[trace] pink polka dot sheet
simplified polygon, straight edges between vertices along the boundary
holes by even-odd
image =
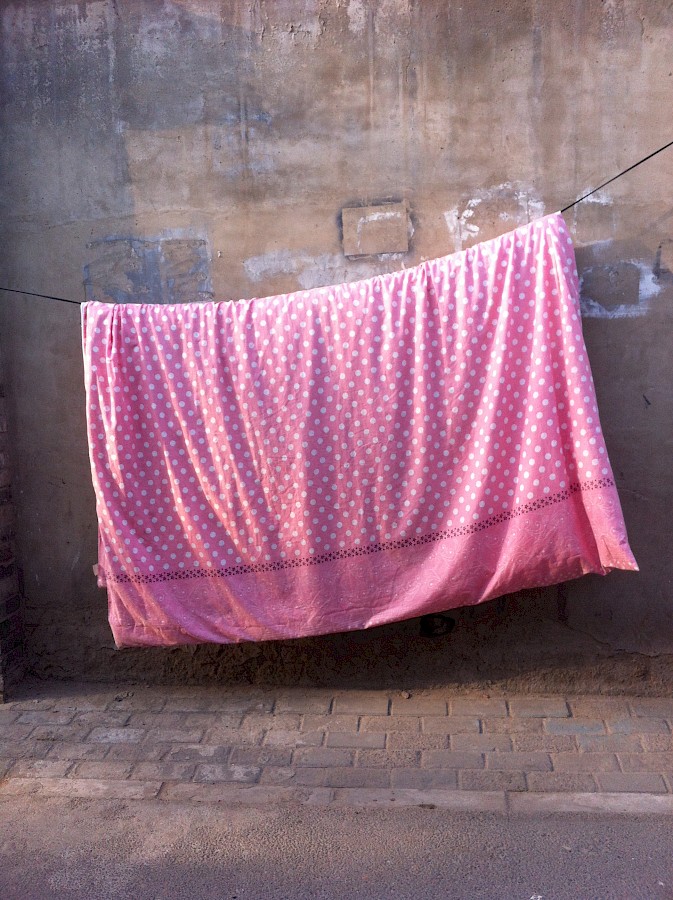
[[[99,584],[108,588],[110,624],[118,646],[274,640],[360,629],[484,601],[507,593],[613,569],[636,570],[603,438],[581,326],[573,246],[560,213],[459,253],[360,282],[259,299],[166,306],[86,303],[82,311],[90,454],[99,525]]]

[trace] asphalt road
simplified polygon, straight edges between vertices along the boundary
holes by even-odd
[[[134,900],[212,900],[352,898],[528,900],[673,899],[673,818],[558,815],[537,818],[454,813],[443,810],[412,807],[386,811],[286,806],[263,808],[147,802],[92,801],[22,797],[0,799],[0,897],[4,900],[94,900],[125,897]]]

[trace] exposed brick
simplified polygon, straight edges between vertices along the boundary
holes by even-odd
[[[275,702],[274,709],[275,714],[289,713],[312,714],[328,714],[331,708],[333,697],[331,692],[301,690],[291,693],[278,695]]]
[[[24,712],[52,710],[55,702],[53,698],[42,698],[40,699],[34,699],[18,701],[14,701],[11,708]]]
[[[159,743],[174,743],[183,742],[189,744],[199,743],[204,734],[204,729],[189,729],[171,728],[167,729],[161,728],[151,730],[151,741]],[[129,730],[128,728],[123,730]]]
[[[85,761],[77,763],[70,774],[70,777],[104,779],[126,779],[131,772],[132,764],[127,762],[103,760],[105,761]]]
[[[420,732],[421,722],[420,717],[408,716],[362,716],[360,724],[360,731],[389,732]]]
[[[471,752],[504,751],[508,751],[512,749],[512,743],[510,737],[506,735],[492,734],[481,734],[477,735],[465,734],[451,735],[450,746],[452,750],[463,750]]]
[[[142,800],[153,799],[158,795],[162,783],[121,780],[77,779],[73,778],[37,778],[29,779],[17,778],[6,780],[0,788],[1,793],[38,793],[47,796],[63,796],[71,798],[94,799]]]
[[[540,718],[527,718],[515,719],[501,717],[503,718],[486,718],[482,720],[482,728],[484,733],[501,734],[543,734],[543,720]]]
[[[622,698],[595,696],[584,697],[569,698],[568,702],[573,717],[584,719],[622,718],[631,714],[628,701]]]
[[[133,779],[164,781],[170,781],[191,780],[195,773],[196,768],[194,764],[174,762],[161,762],[140,762],[134,764],[129,777]]]
[[[264,739],[264,746],[293,747],[310,747],[321,746],[325,737],[325,731],[304,732],[294,731],[272,730],[267,733]]]
[[[422,719],[422,732],[431,733],[453,734],[460,733],[480,733],[480,721],[477,717],[457,716],[449,716],[443,717],[439,716],[427,717],[425,715]]]
[[[489,769],[503,771],[517,771],[521,772],[534,771],[552,771],[552,763],[549,754],[540,752],[532,753],[520,753],[514,752],[508,753],[496,752],[494,753],[486,753],[486,767]]]
[[[257,781],[261,770],[256,766],[234,765],[204,764],[199,764],[196,768],[196,772],[194,778],[195,782],[226,782],[253,783]]]
[[[253,804],[267,807],[271,807],[279,803],[294,799],[294,789],[281,786],[263,785],[247,785],[228,783],[206,783],[174,782],[164,784],[161,791],[160,799],[164,801],[219,803],[226,805],[243,804],[249,805]]]
[[[199,692],[181,697],[175,696],[168,698],[160,708],[167,712],[188,712],[220,714],[227,716],[232,716],[238,714],[271,712],[274,702],[274,697],[263,697],[253,694],[233,696],[219,695],[214,697],[206,696]]]
[[[644,751],[673,751],[673,735],[657,734],[645,734],[640,737],[640,738]]]
[[[386,735],[383,733],[371,732],[361,732],[357,733],[347,732],[336,732],[330,731],[326,737],[326,747],[345,748],[382,749],[385,747],[385,743]]]
[[[440,734],[426,733],[418,734],[402,732],[393,732],[388,734],[386,744],[387,748],[392,750],[403,749],[432,750],[439,750],[448,748],[449,744],[449,737],[445,734]]]
[[[128,727],[118,728],[97,727],[91,730],[88,741],[92,743],[104,743],[109,744],[131,742],[131,743],[140,742],[146,735],[145,730],[141,729]]]
[[[503,699],[470,697],[472,698],[455,698],[450,701],[450,711],[451,715],[485,717],[508,717],[507,701]]]
[[[357,731],[359,719],[358,715],[340,715],[336,714],[328,715],[315,715],[312,714],[303,716],[301,730],[308,732],[319,730],[325,730],[345,732],[353,732]]]
[[[560,772],[575,773],[591,773],[618,771],[619,767],[616,755],[612,753],[596,752],[569,752],[552,754],[552,761],[554,769]]]
[[[669,697],[663,697],[661,698],[647,698],[631,699],[629,704],[632,711],[635,716],[653,717],[661,717],[673,722],[673,698]]]
[[[292,748],[264,747],[239,747],[233,749],[231,754],[230,761],[232,764],[236,764],[260,766],[289,766],[292,760]]]
[[[391,710],[392,715],[435,716],[443,717],[447,715],[447,701],[438,697],[426,696],[417,696],[413,695],[408,698],[395,697],[392,699]]]
[[[179,744],[176,746],[170,747],[165,754],[166,761],[185,762],[189,762],[193,761],[198,762],[223,763],[228,761],[232,749],[228,746],[200,744],[195,745]]]
[[[31,759],[23,759],[15,762],[11,767],[10,777],[37,777],[56,778],[65,777],[67,773],[71,770],[76,763],[71,760]]]
[[[647,752],[633,754],[623,753],[619,753],[618,756],[622,769],[626,772],[646,772],[673,773],[673,752]]]
[[[261,784],[280,785],[293,784],[295,777],[295,768],[287,766],[265,766],[262,770],[259,781]]]
[[[577,735],[576,740],[579,747],[582,751],[593,752],[637,752],[642,751],[642,745],[640,737],[636,735]]]
[[[74,743],[58,742],[51,745],[45,742],[44,746],[45,752],[48,750],[47,756],[51,759],[73,760],[83,760],[88,759],[99,760],[104,758],[108,750],[108,746],[104,744],[78,743]]]
[[[602,734],[606,732],[605,723],[599,720],[570,718],[568,719],[550,719],[544,721],[544,728],[546,733],[556,735],[581,735]]]
[[[217,726],[207,729],[202,739],[207,744],[221,744],[231,746],[242,744],[257,745],[261,744],[264,737],[264,729],[261,727],[249,728],[242,725],[237,728],[233,728]]]
[[[224,725],[225,727],[236,728],[241,724],[242,715],[237,715],[215,718],[212,714],[202,713],[174,713],[162,712],[156,713],[143,711],[131,713],[127,721],[130,726],[151,729],[177,729],[184,731],[191,729],[203,729],[217,725]]]
[[[118,728],[126,726],[129,722],[130,716],[129,712],[111,712],[95,710],[86,712],[76,713],[72,721],[72,726],[88,726],[91,728],[95,726],[102,727],[113,727]]]
[[[611,733],[622,734],[659,734],[670,735],[670,730],[666,721],[658,718],[636,717],[630,717],[608,722],[608,729]]]
[[[420,758],[420,752],[413,750],[361,750],[357,752],[356,760],[356,764],[363,767],[378,768],[408,767],[418,765]]]
[[[161,759],[169,752],[169,745],[145,742],[143,743],[120,743],[111,745],[105,757],[106,760],[130,761],[130,762],[141,761],[153,761]]]
[[[8,704],[6,705],[0,705],[0,729],[4,726],[11,724],[19,719],[20,711],[14,708],[12,704]]]
[[[633,773],[611,772],[598,774],[596,778],[600,790],[608,792],[651,793],[663,793],[667,791],[667,787],[661,775],[652,773]]]
[[[524,774],[519,772],[496,771],[476,770],[461,770],[458,776],[461,790],[492,791],[506,790],[511,791],[524,791],[526,787]]]
[[[0,759],[44,758],[50,749],[51,745],[47,742],[42,742],[34,741],[30,738],[18,742],[0,741]]]
[[[484,768],[484,754],[478,753],[447,751],[429,751],[422,754],[422,766],[426,768],[469,769],[480,769]]]
[[[390,771],[381,769],[328,767],[329,768],[297,768],[294,783],[298,785],[313,787],[352,787],[385,788],[390,786]]]
[[[390,774],[392,787],[398,789],[416,789],[420,790],[433,789],[456,789],[458,783],[456,771],[447,769],[394,768]]]
[[[285,730],[283,731],[299,730],[301,726],[302,716],[298,713],[286,713],[277,715],[253,713],[245,716],[241,728],[254,731],[258,729],[271,730]]]
[[[352,691],[347,693],[337,694],[334,699],[333,711],[338,714],[345,713],[353,713],[359,715],[387,715],[389,709],[390,701],[387,696],[377,692]]]
[[[509,705],[512,717],[537,717],[546,719],[549,718],[564,718],[569,716],[569,711],[567,703],[564,699],[556,697],[519,697],[514,699],[510,700]]]
[[[20,741],[28,737],[35,729],[34,725],[14,724],[4,725],[0,726],[0,742],[13,742]]]
[[[592,792],[596,790],[596,784],[594,779],[591,775],[585,774],[554,772],[531,772],[527,776],[528,789],[532,791],[557,792]]]
[[[354,752],[348,749],[319,747],[317,748],[308,747],[295,750],[293,756],[293,763],[298,766],[309,767],[339,767],[352,765],[354,758]]]
[[[37,710],[27,711],[22,713],[18,720],[19,724],[46,725],[63,725],[70,724],[74,717],[74,710],[59,711],[49,709],[43,710],[35,709]]]
[[[31,737],[36,740],[55,741],[76,742],[84,740],[91,730],[90,726],[79,727],[70,725],[64,726],[49,726],[46,725],[33,727]]]

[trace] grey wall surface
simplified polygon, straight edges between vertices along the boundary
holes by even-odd
[[[498,0],[371,0],[96,0],[17,0],[2,4],[0,286],[74,298],[164,302],[258,296],[367,277],[466,247],[561,207],[673,137],[673,9],[664,0]],[[568,212],[583,283],[584,326],[608,445],[640,574],[599,576],[457,612],[458,626],[449,639],[421,639],[417,623],[402,623],[365,633],[273,644],[116,652],[107,626],[105,596],[95,587],[96,524],[86,445],[78,307],[9,293],[0,293],[0,329],[11,440],[17,539],[31,667],[40,674],[108,678],[486,685],[527,688],[666,689],[673,683],[673,562],[670,511],[673,507],[673,355],[670,351],[673,291],[673,151],[667,151]],[[343,255],[341,210],[384,201],[405,202],[410,213],[408,251],[350,258]]]

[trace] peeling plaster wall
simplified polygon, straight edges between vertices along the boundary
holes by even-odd
[[[367,277],[461,249],[557,209],[669,140],[673,87],[673,11],[664,0],[578,0],[459,3],[454,0],[162,0],[15,0],[1,5],[0,285],[62,296],[165,302],[257,296]],[[673,504],[673,358],[668,345],[673,297],[673,152],[668,151],[606,188],[566,215],[578,247],[585,329],[606,434],[640,575],[614,573],[461,611],[452,638],[435,642],[419,639],[417,623],[283,644],[114,652],[106,621],[105,598],[95,587],[96,525],[85,438],[83,383],[77,307],[1,293],[0,328],[11,430],[18,545],[31,665],[38,673],[157,679],[489,684],[534,688],[655,689],[671,684],[673,573],[669,511]],[[343,255],[341,209],[385,203],[406,203],[410,220],[408,252],[350,257]]]

